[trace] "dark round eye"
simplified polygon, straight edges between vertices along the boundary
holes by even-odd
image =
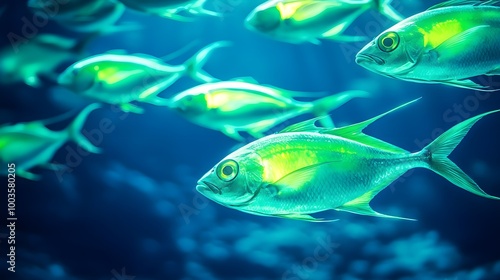
[[[391,52],[397,48],[399,44],[400,40],[400,39],[399,35],[395,32],[388,32],[381,35],[380,36],[378,40],[378,45],[379,49],[385,52]]]
[[[239,167],[237,162],[233,160],[229,159],[222,162],[217,166],[216,171],[217,176],[222,180],[226,182],[228,182],[234,180],[238,174],[239,170]]]

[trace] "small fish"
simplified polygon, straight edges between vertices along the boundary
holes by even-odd
[[[174,96],[168,106],[192,122],[204,127],[219,131],[232,138],[239,141],[245,141],[239,132],[245,132],[256,138],[264,137],[264,132],[285,121],[302,114],[311,113],[317,116],[326,116],[328,112],[337,108],[356,97],[367,97],[368,93],[364,91],[347,91],[311,102],[302,102],[292,99],[296,97],[312,97],[315,93],[289,91],[275,87],[260,85],[253,81],[234,80],[203,84],[184,91]],[[334,126],[329,118],[324,118],[324,126]]]
[[[214,50],[218,48],[228,46],[229,42],[221,41],[210,44],[202,49],[182,65],[170,65],[158,58],[143,54],[104,53],[86,58],[71,65],[59,76],[58,83],[76,93],[83,96],[106,103],[119,105],[125,112],[142,113],[143,109],[132,104],[130,102],[137,101],[166,106],[168,101],[156,96],[161,92],[181,78],[186,75],[201,83],[219,81],[207,74],[202,68]]]
[[[88,1],[80,0],[71,0],[64,4],[59,4],[54,1],[30,0],[27,5],[35,12],[50,12],[51,19],[57,22],[65,28],[80,32],[96,32],[108,28],[112,28],[121,17],[125,10],[125,6],[122,4],[114,1],[104,0],[92,0]]]
[[[25,43],[23,43],[18,47],[18,51],[11,46],[6,47],[0,51],[0,83],[7,85],[23,82],[28,85],[34,87],[39,87],[43,84],[41,78],[54,79],[58,67],[63,63],[69,61],[71,62],[77,60],[84,55],[84,51],[86,47],[96,36],[96,34],[90,34],[79,40],[71,39],[52,34],[39,34]]]
[[[500,7],[496,6],[500,1],[484,1],[462,0],[445,2],[432,7],[428,10],[408,18],[395,25],[382,33],[364,47],[356,56],[356,62],[361,66],[371,71],[385,76],[408,81],[424,83],[439,83],[462,88],[485,91],[492,91],[499,90],[474,82],[470,78],[482,75],[500,75]]]
[[[500,111],[496,110],[482,114],[459,123],[444,133],[419,152],[411,153],[393,145],[362,133],[363,129],[381,117],[415,101],[413,101],[361,123],[335,129],[320,128],[314,125],[316,119],[293,125],[280,133],[267,136],[251,143],[230,154],[218,163],[198,181],[196,189],[206,197],[224,206],[256,215],[276,217],[308,221],[326,221],[311,216],[310,214],[328,210],[346,211],[362,215],[390,218],[407,219],[375,212],[369,205],[371,200],[382,190],[410,169],[417,168],[424,168],[432,170],[457,186],[479,196],[492,199],[500,199],[485,193],[475,182],[447,157],[462,140],[473,125],[483,117]]]
[[[367,39],[363,36],[359,36],[345,35],[344,32],[361,14],[372,8],[377,10],[391,19],[398,21],[403,19],[390,5],[391,0],[275,0],[265,2],[252,11],[245,20],[245,24],[248,29],[271,37],[277,40],[295,44],[310,42],[315,44],[319,44],[321,39],[326,39],[346,42],[361,41]]]
[[[82,110],[70,125],[65,130],[59,131],[54,131],[50,130],[45,126],[47,123],[43,121],[37,121],[0,126],[0,163],[5,166],[8,163],[16,163],[16,174],[21,177],[32,180],[38,180],[39,176],[28,171],[35,167],[43,167],[55,170],[62,167],[49,163],[59,148],[65,143],[72,140],[87,151],[94,153],[99,153],[100,149],[94,145],[86,138],[80,132],[89,114],[101,106],[97,104],[91,104]],[[0,175],[5,175],[6,170],[2,170]]]
[[[219,17],[223,16],[220,13],[203,8],[207,1],[208,0],[119,0],[129,8],[167,18],[180,21],[190,21],[192,20],[188,17],[179,14],[185,12],[191,15],[205,15]]]

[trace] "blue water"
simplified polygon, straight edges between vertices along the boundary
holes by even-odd
[[[43,176],[40,181],[16,180],[16,273],[7,271],[7,227],[0,227],[0,263],[2,279],[101,279],[105,280],[194,279],[239,279],[243,280],[278,279],[343,279],[500,279],[500,202],[476,196],[457,187],[430,171],[421,169],[410,171],[379,194],[372,203],[374,209],[383,213],[415,218],[416,222],[376,218],[332,211],[324,215],[341,219],[334,223],[311,223],[255,216],[220,206],[195,192],[196,181],[238,143],[218,132],[196,126],[165,108],[144,104],[145,114],[136,115],[113,111],[109,104],[91,114],[84,127],[103,154],[81,154],[74,143],[65,144],[52,160],[70,167],[64,174],[37,168],[32,171]],[[214,53],[204,69],[219,79],[250,76],[262,83],[293,90],[338,92],[353,89],[364,89],[374,94],[371,99],[356,99],[331,113],[338,126],[367,119],[420,96],[420,101],[378,121],[365,131],[369,134],[411,151],[417,151],[432,139],[461,120],[500,107],[500,93],[487,94],[440,85],[419,84],[381,77],[355,64],[353,55],[365,44],[342,44],[326,41],[319,45],[308,44],[294,45],[278,42],[246,30],[243,25],[244,17],[262,1],[239,1],[219,0],[230,5],[223,20],[203,17],[187,24],[128,11],[118,23],[135,22],[143,26],[141,31],[114,34],[96,39],[88,48],[89,55],[115,49],[124,49],[131,53],[145,53],[160,57],[171,53],[196,40],[196,48],[221,40],[233,41],[233,46]],[[489,194],[500,196],[500,154],[498,126],[500,115],[492,115],[480,120],[450,157]],[[83,106],[82,101],[74,99],[47,81],[42,88],[35,89],[22,84],[4,85],[0,88],[0,124],[49,118]],[[24,1],[10,0],[0,26],[2,47],[9,48],[8,32],[22,32],[22,17],[33,18]],[[376,36],[392,23],[378,20],[375,13],[366,13],[351,28],[351,34],[361,32],[370,37]],[[439,1],[394,1],[401,13],[408,17],[423,10]],[[184,77],[160,95],[167,97],[198,84]],[[84,36],[60,27],[57,23],[51,22],[38,31],[76,37]],[[6,188],[2,188],[1,216],[2,224],[6,223]],[[112,123],[108,132],[103,134],[98,125],[104,120]],[[174,61],[180,63],[189,56],[190,52]],[[53,128],[62,129],[67,121]],[[74,62],[67,61],[60,70]]]

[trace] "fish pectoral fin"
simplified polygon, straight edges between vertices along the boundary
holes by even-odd
[[[370,191],[355,199],[346,203],[339,207],[334,209],[338,211],[343,211],[350,212],[355,214],[371,216],[386,218],[400,219],[404,220],[417,221],[414,219],[401,217],[382,214],[377,212],[373,210],[369,204],[373,198],[379,192],[379,188],[374,190]]]
[[[132,104],[128,103],[124,103],[119,105],[122,111],[129,113],[143,114],[144,113],[144,109]]]
[[[35,181],[37,181],[41,179],[41,176],[30,172],[25,170],[16,170],[17,176],[27,179]]]
[[[171,104],[170,100],[159,97],[155,95],[151,95],[138,101],[151,104],[158,106],[162,106],[169,107]]]
[[[328,161],[310,165],[296,170],[280,178],[276,182],[265,187],[267,188],[274,187],[278,196],[283,195],[290,193],[295,193],[299,191],[303,187],[306,182],[311,181],[315,177],[320,168],[332,169],[334,165],[339,164],[340,160],[336,161],[332,160]]]
[[[468,29],[453,36],[449,38],[440,44],[434,49],[439,55],[439,59],[447,60],[452,58],[461,53],[465,51],[475,51],[470,45],[471,41],[468,39],[475,37],[485,37],[479,32],[488,32],[491,25],[480,25]]]
[[[224,128],[220,130],[222,133],[231,138],[235,140],[240,142],[244,142],[245,140],[234,127],[225,126]]]
[[[313,222],[333,222],[338,221],[338,219],[332,220],[321,218],[315,218],[310,215],[304,214],[297,214],[293,213],[291,214],[281,214],[271,215],[274,217],[284,218],[294,220],[304,221]]]
[[[473,80],[465,79],[463,80],[456,80],[440,81],[440,83],[444,84],[461,88],[476,90],[483,91],[491,92],[500,90],[500,89],[496,89],[481,85],[472,81]]]

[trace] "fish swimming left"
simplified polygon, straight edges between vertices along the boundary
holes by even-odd
[[[90,34],[80,39],[72,39],[53,34],[46,33],[37,35],[28,42],[6,47],[0,50],[0,84],[13,84],[22,82],[32,87],[39,87],[43,84],[42,77],[51,80],[56,76],[56,69],[65,62],[72,62],[81,58],[85,55],[85,49],[90,42],[98,35],[96,34]]]
[[[280,41],[296,44],[308,42],[318,44],[320,39],[326,39],[346,42],[361,41],[367,39],[363,36],[344,35],[344,32],[359,16],[370,9],[375,9],[392,20],[398,21],[404,18],[389,5],[392,0],[272,0],[264,3],[257,7],[249,14],[245,21],[247,29],[266,35]]]
[[[174,20],[185,21],[191,21],[191,18],[180,14],[184,12],[190,15],[205,15],[218,17],[222,14],[203,8],[208,0],[118,0],[132,9],[156,15]]]
[[[76,93],[83,96],[106,103],[118,105],[125,112],[142,113],[143,109],[130,103],[136,101],[159,105],[167,105],[168,101],[156,96],[183,76],[189,76],[195,80],[202,83],[218,81],[219,80],[207,74],[202,68],[214,50],[229,45],[227,41],[221,41],[210,44],[199,51],[182,65],[170,65],[158,58],[143,54],[127,54],[110,52],[89,57],[79,61],[70,66],[59,76],[58,83]]]
[[[60,4],[55,1],[31,0],[28,3],[28,7],[35,12],[40,12],[53,11],[55,12],[50,13],[50,19],[55,21],[65,28],[80,32],[96,32],[116,28],[114,26],[121,17],[125,11],[125,6],[121,3],[115,1],[103,0],[76,0],[64,1],[67,3]]]
[[[472,126],[484,116],[500,111],[496,110],[470,118],[456,125],[444,133],[420,151],[412,153],[381,140],[364,134],[362,130],[377,119],[407,104],[360,123],[334,129],[320,128],[314,125],[316,119],[293,125],[281,133],[270,135],[252,142],[230,154],[219,162],[198,181],[196,189],[206,197],[224,206],[256,215],[308,221],[324,221],[309,214],[330,210],[345,211],[363,215],[391,218],[407,219],[378,213],[371,208],[370,201],[382,190],[410,169],[417,168],[424,168],[432,170],[460,188],[482,197],[499,200],[500,198],[486,193],[448,157],[466,135]]]
[[[88,152],[99,153],[100,149],[93,144],[80,132],[89,114],[101,106],[95,103],[84,108],[67,128],[61,131],[52,131],[46,127],[44,121],[36,121],[0,126],[0,163],[5,166],[8,163],[16,163],[16,173],[18,176],[32,180],[38,180],[40,176],[30,172],[30,169],[37,167],[43,167],[57,170],[58,166],[50,163],[54,155],[63,144],[71,140]],[[6,175],[6,171],[2,170],[0,175]]]
[[[376,73],[389,77],[407,81],[423,83],[436,83],[473,90],[490,91],[500,90],[477,82],[470,78],[485,75],[491,76],[500,75],[500,12],[499,1],[470,1],[462,0],[445,2],[432,7],[425,11],[410,17],[389,28],[366,45],[356,56],[356,62],[361,66]]]
[[[236,80],[202,84],[181,92],[170,99],[169,107],[190,121],[204,127],[219,131],[232,138],[239,141],[245,141],[240,133],[245,132],[256,138],[264,137],[264,132],[285,121],[302,114],[311,113],[317,116],[325,116],[331,111],[341,106],[353,98],[358,97],[368,97],[368,92],[352,90],[332,95],[310,102],[297,101],[292,97],[313,97],[317,93],[299,92],[291,91],[271,86],[261,85],[253,81],[240,80]],[[325,126],[333,126],[329,117],[323,119]]]

